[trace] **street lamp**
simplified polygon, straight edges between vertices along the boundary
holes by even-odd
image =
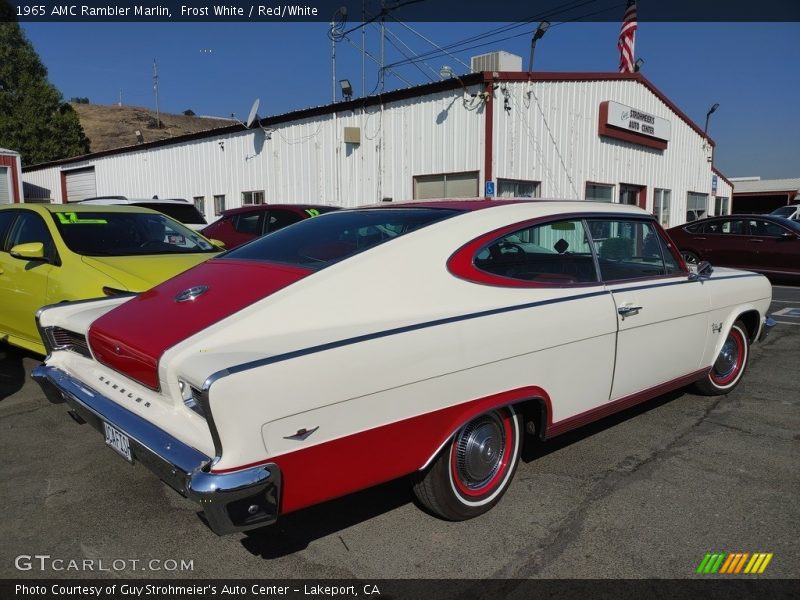
[[[720,107],[719,103],[715,103],[715,104],[711,106],[706,115],[704,130],[704,136],[707,137],[707,132],[710,116]]]
[[[537,40],[541,38],[545,34],[551,24],[548,21],[544,20],[541,21],[533,35],[531,45],[528,68],[528,72],[532,72],[533,66],[535,48]]]

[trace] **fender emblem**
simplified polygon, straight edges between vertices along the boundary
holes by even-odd
[[[319,426],[310,429],[305,429],[305,428],[298,430],[296,434],[289,436],[285,436],[284,439],[302,441],[308,438],[308,437],[319,429]]]
[[[181,302],[192,301],[203,294],[207,292],[209,288],[207,285],[198,285],[184,290],[178,294],[174,298],[176,302]]]
[[[712,323],[712,333],[720,333],[722,329],[722,322],[721,322],[717,324],[716,323]]]

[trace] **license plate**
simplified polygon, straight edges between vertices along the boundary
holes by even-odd
[[[130,447],[129,437],[114,427],[104,422],[105,438],[105,443],[113,449],[129,462],[133,463],[133,459]]]

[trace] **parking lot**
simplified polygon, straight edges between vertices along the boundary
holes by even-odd
[[[437,520],[415,506],[407,481],[401,480],[289,515],[275,525],[246,535],[216,536],[204,524],[195,505],[174,493],[140,466],[131,467],[111,451],[93,429],[78,426],[67,416],[65,405],[51,405],[28,376],[40,357],[0,345],[0,490],[4,503],[0,531],[0,577],[257,577],[261,579],[297,577],[416,578],[676,578],[693,577],[706,552],[766,552],[774,555],[762,577],[800,578],[800,382],[800,287],[775,286],[772,312],[779,323],[764,344],[755,344],[744,382],[730,395],[711,399],[680,390],[545,443],[529,443],[511,488],[497,508],[477,519],[456,524]],[[21,555],[39,555],[93,565],[92,571],[54,569],[53,563],[19,561]]]

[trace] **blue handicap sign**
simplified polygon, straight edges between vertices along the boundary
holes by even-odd
[[[485,196],[490,197],[496,196],[495,195],[495,182],[493,181],[486,181],[485,184]]]

